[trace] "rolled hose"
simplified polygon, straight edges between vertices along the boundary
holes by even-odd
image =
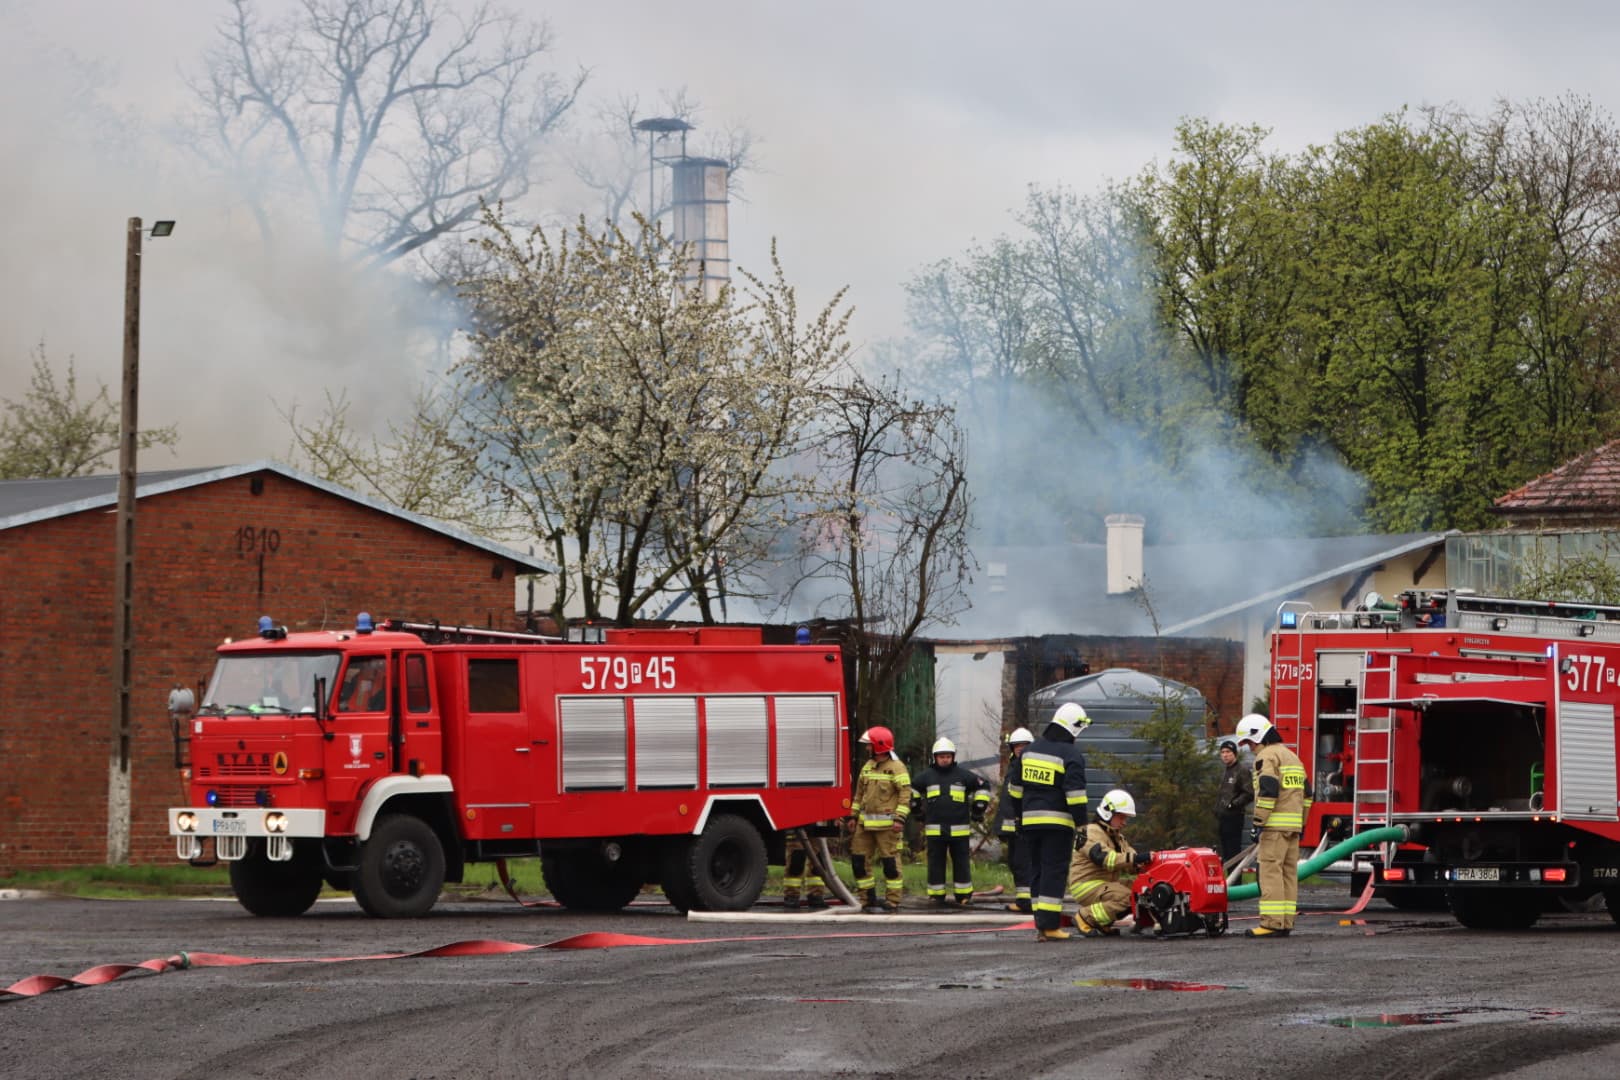
[[[1303,880],[1353,852],[1376,844],[1395,841],[1404,841],[1407,837],[1407,830],[1399,825],[1372,829],[1355,835],[1299,864],[1297,873],[1299,879]],[[1252,899],[1259,896],[1259,885],[1256,883],[1230,886],[1227,895],[1229,901]]]

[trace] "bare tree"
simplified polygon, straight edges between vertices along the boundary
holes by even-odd
[[[190,127],[194,145],[228,173],[249,204],[267,244],[273,240],[290,212],[309,216],[329,246],[370,267],[391,263],[472,222],[482,202],[517,198],[530,189],[540,146],[560,126],[586,80],[584,71],[562,79],[538,67],[552,43],[548,29],[480,2],[463,18],[438,0],[303,0],[289,18],[262,20],[253,0],[231,0],[231,12],[220,24],[217,44],[205,55],[202,72],[189,81],[199,105]]]
[[[967,605],[965,589],[977,564],[967,543],[971,519],[963,438],[951,406],[906,398],[895,379],[857,377],[828,394],[814,454],[824,484],[807,514],[803,540],[803,588],[831,588],[819,614],[848,620],[852,627],[845,649],[855,658],[855,704],[862,724],[881,723],[917,636],[925,627],[950,624]]]
[[[105,461],[119,451],[120,411],[110,398],[106,384],[98,382],[96,395],[81,402],[72,357],[68,359],[64,379],[60,386],[47,358],[43,341],[32,351],[33,366],[29,389],[20,400],[0,399],[0,479],[57,478],[85,475],[110,466]],[[179,440],[176,426],[141,430],[136,441],[140,450],[159,445],[173,447]]]
[[[506,539],[516,538],[497,493],[479,476],[476,439],[468,428],[469,390],[450,382],[440,387],[419,387],[406,420],[388,422],[386,436],[361,437],[349,420],[349,401],[346,393],[327,393],[324,410],[311,420],[300,418],[297,402],[278,412],[287,423],[293,438],[285,459],[320,478],[375,497],[406,510],[431,516],[485,535]]]

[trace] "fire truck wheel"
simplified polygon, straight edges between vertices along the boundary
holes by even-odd
[[[697,893],[691,882],[690,861],[693,838],[684,836],[671,838],[664,842],[659,854],[660,886],[670,904],[683,915],[697,906]]]
[[[229,863],[229,876],[234,893],[243,907],[255,916],[286,917],[300,915],[313,905],[322,887],[321,862],[319,852],[310,841],[295,842],[293,859],[283,862],[271,862],[265,856],[263,841],[255,840],[250,843],[246,857]]]
[[[542,869],[548,890],[557,901],[572,911],[612,912],[621,910],[635,898],[642,887],[638,875],[607,863],[593,851],[542,852]]]
[[[1540,912],[1540,897],[1531,890],[1454,888],[1446,890],[1447,903],[1457,921],[1462,925],[1472,929],[1511,930],[1528,928],[1538,920]]]
[[[698,910],[719,911],[741,911],[752,907],[763,890],[767,874],[767,853],[763,838],[750,822],[736,815],[721,813],[713,816],[703,831],[690,846],[687,861],[687,878],[696,901],[694,905]]]
[[[384,918],[413,917],[426,914],[438,899],[445,875],[445,858],[438,836],[426,822],[410,814],[388,814],[379,818],[369,839],[361,846],[358,870],[353,873],[352,884],[356,901],[371,916]]]

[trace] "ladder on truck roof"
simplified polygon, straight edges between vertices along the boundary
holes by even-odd
[[[423,622],[389,619],[380,624],[380,628],[389,631],[414,633],[428,644],[489,644],[556,643],[564,640],[558,637],[521,632],[498,631],[491,629],[461,626],[443,626],[437,621]]]
[[[1476,596],[1465,591],[1454,590],[1445,594],[1446,625],[1457,629],[1501,632],[1559,638],[1590,638],[1601,641],[1620,642],[1620,606],[1590,603]]]

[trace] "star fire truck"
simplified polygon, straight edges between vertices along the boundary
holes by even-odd
[[[1460,924],[1477,928],[1522,928],[1533,924],[1549,902],[1583,900],[1602,892],[1615,919],[1620,922],[1620,817],[1617,813],[1616,706],[1620,699],[1620,607],[1488,597],[1462,590],[1412,591],[1387,600],[1372,592],[1356,611],[1317,611],[1302,601],[1281,604],[1271,647],[1271,718],[1307,765],[1313,803],[1302,842],[1308,846],[1386,825],[1406,827],[1408,842],[1386,844],[1358,855],[1351,885],[1358,890],[1370,874],[1378,894],[1403,907],[1441,896]]]
[[[470,863],[538,855],[550,893],[569,909],[616,911],[655,881],[677,909],[738,910],[751,906],[762,890],[769,860],[781,861],[781,832],[846,815],[849,804],[849,745],[840,650],[824,644],[764,645],[759,628],[570,629],[568,639],[406,622],[374,623],[363,613],[353,630],[291,633],[262,617],[257,637],[222,644],[199,706],[189,689],[170,694],[177,755],[192,804],[167,813],[179,857],[199,865],[225,861],[237,900],[254,915],[294,916],[310,908],[324,885],[352,892],[364,911],[378,917],[421,916]]]

